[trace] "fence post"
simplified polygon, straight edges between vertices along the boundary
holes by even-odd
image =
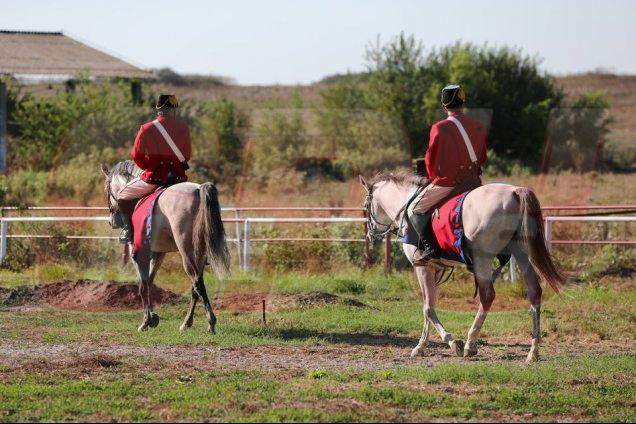
[[[244,222],[243,241],[243,271],[249,271],[250,265],[250,223],[249,218],[246,218]]]
[[[243,237],[241,232],[241,228],[239,220],[240,218],[240,211],[236,208],[234,209],[235,215],[235,219],[237,220],[235,223],[235,234],[237,241],[237,252],[239,269],[243,269],[242,252],[242,247]]]
[[[552,238],[552,221],[548,218],[550,217],[546,217],[545,220],[545,240],[546,246],[549,252],[553,251],[552,250],[552,246],[551,242]]]
[[[4,220],[0,220],[0,263],[4,261],[6,257],[7,253],[7,246],[8,226],[8,222]]]
[[[6,83],[0,81],[0,172],[4,173],[6,171],[7,161],[6,155],[7,153],[7,137],[8,115],[8,98],[7,87]]]
[[[392,258],[391,254],[392,249],[391,238],[391,233],[387,233],[385,240],[384,259],[384,270],[386,274],[387,274],[391,273],[392,269]]]
[[[516,276],[516,260],[514,256],[510,257],[509,265],[510,279],[511,283],[515,283],[517,279]]]

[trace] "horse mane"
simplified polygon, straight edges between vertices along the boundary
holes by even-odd
[[[398,185],[406,184],[411,185],[418,187],[423,187],[429,184],[429,180],[425,177],[411,172],[405,171],[401,171],[397,172],[382,172],[377,174],[369,181],[369,185],[372,186],[380,182],[392,182]]]
[[[125,160],[118,163],[111,168],[110,173],[111,176],[115,175],[119,175],[123,176],[127,180],[137,177],[144,171],[136,165],[132,160]]]

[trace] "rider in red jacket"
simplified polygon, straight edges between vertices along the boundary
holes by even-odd
[[[421,194],[409,207],[408,215],[413,229],[419,235],[418,248],[413,259],[414,263],[424,261],[434,253],[434,247],[426,230],[430,221],[430,214],[433,207],[450,195],[457,186],[464,186],[467,182],[480,184],[481,166],[486,162],[486,132],[480,122],[467,116],[463,112],[466,97],[462,88],[458,85],[448,85],[442,90],[441,102],[447,114],[447,118],[434,124],[431,128],[429,144],[425,157],[426,168],[430,184],[424,188]]]
[[[121,212],[122,224],[122,233],[120,240],[124,243],[129,243],[132,239],[130,216],[137,200],[151,193],[160,186],[165,186],[187,181],[185,172],[188,168],[188,161],[191,156],[191,142],[190,133],[187,125],[176,117],[176,110],[179,104],[177,98],[173,95],[161,94],[156,104],[157,114],[156,119],[141,126],[134,143],[130,156],[137,166],[143,170],[140,176],[132,179],[115,194]]]

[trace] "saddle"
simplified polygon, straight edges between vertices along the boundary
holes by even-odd
[[[132,253],[134,257],[141,252],[148,253],[151,239],[152,217],[155,205],[157,200],[167,187],[159,186],[155,191],[140,199],[134,202],[131,220],[133,236]]]
[[[422,238],[428,240],[434,249],[433,254],[426,258],[425,262],[432,259],[444,259],[452,261],[466,263],[470,267],[470,256],[463,247],[463,228],[461,220],[461,211],[465,197],[469,192],[482,185],[478,172],[472,172],[459,182],[448,195],[431,208],[430,213],[432,217],[424,228],[420,229]],[[420,236],[410,221],[408,214],[404,214],[407,221],[406,232],[403,242],[420,247]]]

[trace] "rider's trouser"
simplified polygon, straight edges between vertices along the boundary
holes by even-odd
[[[135,205],[135,201],[153,192],[158,186],[146,182],[138,178],[133,178],[114,195],[117,200],[119,212],[117,217],[113,216],[111,222],[116,223],[115,228],[120,227],[123,229],[121,241],[129,241],[132,236],[131,229],[131,215]]]
[[[453,191],[454,187],[437,186],[437,185],[430,184],[424,188],[421,194],[411,204],[408,211],[409,215],[416,213],[424,214],[429,212],[431,208],[441,201]]]

